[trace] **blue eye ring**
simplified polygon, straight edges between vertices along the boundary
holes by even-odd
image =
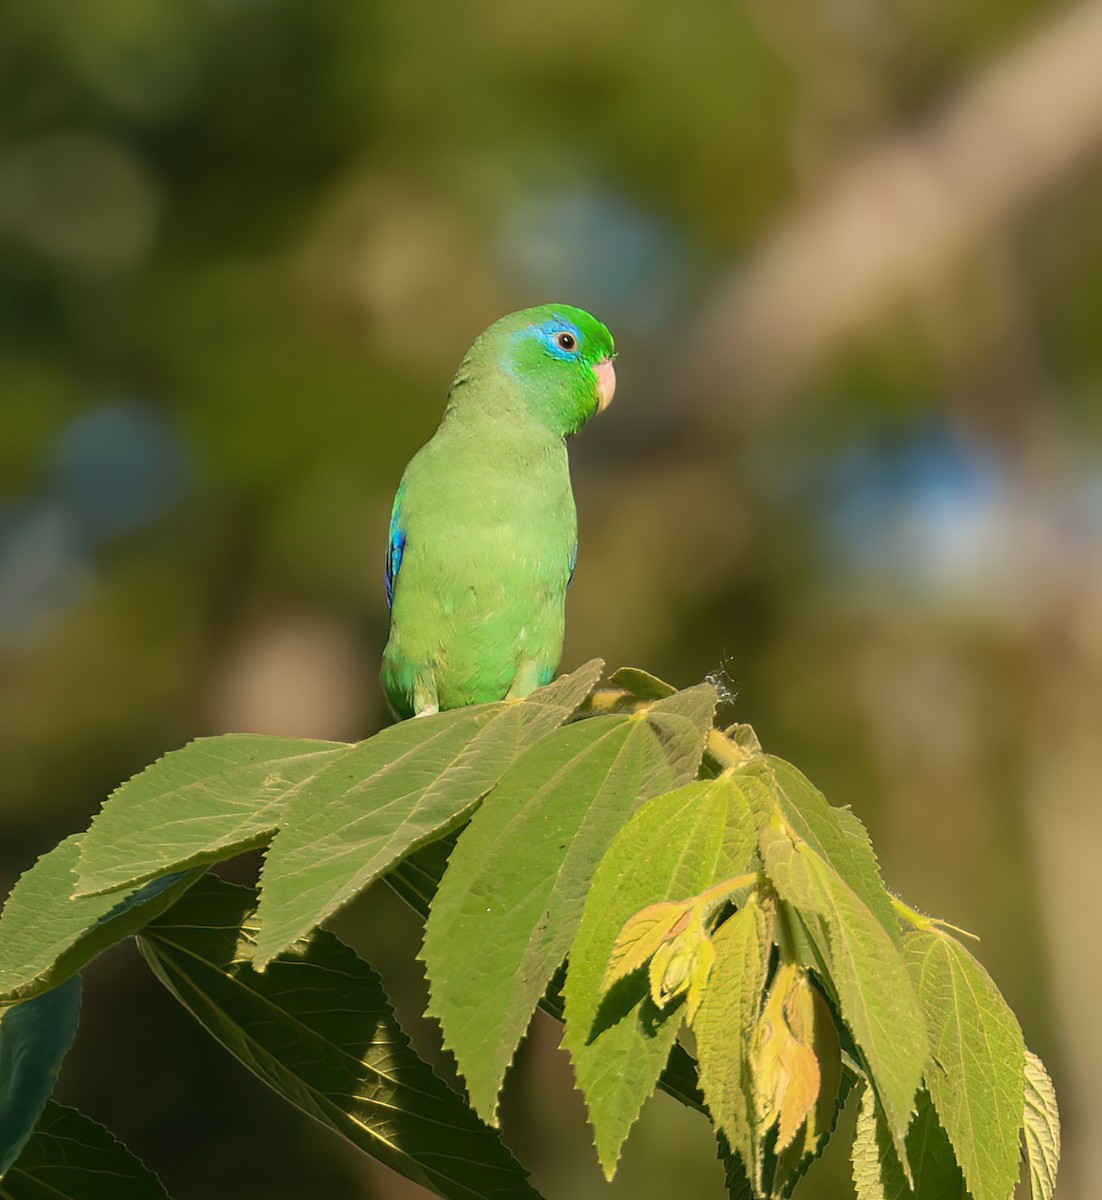
[[[554,317],[539,327],[539,334],[548,352],[555,357],[563,360],[574,361],[582,354],[583,335],[579,329],[570,322],[559,317]]]

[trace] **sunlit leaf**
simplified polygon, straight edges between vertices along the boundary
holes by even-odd
[[[0,1177],[15,1162],[31,1135],[56,1081],[62,1062],[72,1043],[79,1022],[81,993],[79,976],[74,976],[57,988],[4,1010],[0,1018]]]
[[[899,922],[891,905],[891,898],[884,886],[874,852],[866,830],[857,817],[849,809],[831,806],[819,790],[796,768],[784,760],[770,755],[766,759],[775,784],[775,793],[787,825],[827,863],[876,917],[893,942],[900,944]]]
[[[1050,1078],[1040,1058],[1027,1049],[1025,1064],[1024,1145],[1029,1172],[1032,1200],[1052,1200],[1060,1158],[1060,1124],[1055,1092]]]
[[[570,958],[566,986],[566,1027],[564,1041],[574,1061],[576,1078],[586,1098],[601,1163],[611,1177],[627,1134],[655,1085],[683,1019],[680,1008],[659,1012],[650,1001],[641,973],[620,981],[603,998],[598,994],[615,940],[628,918],[650,904],[694,896],[716,881],[747,871],[755,860],[755,832],[745,788],[760,785],[726,777],[692,784],[647,802],[618,833],[596,872]]]
[[[353,747],[340,743],[247,734],[231,734],[198,740],[168,754],[119,787],[104,804],[81,840],[75,893],[89,895],[136,884],[187,867],[207,865],[264,843],[276,828],[283,805],[293,789],[324,766],[353,752]]]
[[[73,1109],[49,1102],[15,1165],[0,1179],[0,1200],[169,1200],[158,1178],[103,1127]]]
[[[855,1136],[851,1151],[854,1184],[858,1200],[969,1200],[961,1172],[946,1134],[939,1124],[931,1100],[924,1090],[918,1094],[916,1112],[905,1142],[913,1184],[913,1188],[900,1162],[894,1142],[872,1088],[865,1087],[861,1095]]]
[[[519,701],[456,710],[404,722],[383,731],[302,784],[284,809],[280,829],[268,851],[261,879],[260,933],[255,950],[259,967],[326,918],[411,852],[458,825],[522,752],[565,721],[596,683],[602,664],[596,660]]]
[[[1018,1177],[1025,1083],[1025,1049],[1018,1023],[985,970],[960,943],[943,932],[913,931],[906,935],[906,957],[926,1019],[931,1045],[931,1060],[926,1072],[926,1083],[939,1118],[953,1146],[969,1190],[975,1200],[1007,1200]]]
[[[454,1054],[476,1110],[493,1120],[501,1082],[539,999],[570,946],[597,863],[617,831],[638,804],[694,777],[714,704],[712,688],[704,686],[662,700],[645,715],[597,716],[563,728],[539,742],[514,763],[462,833],[435,899],[426,928],[423,954],[431,987],[430,1012],[440,1020],[446,1045]]]
[[[615,671],[609,678],[609,683],[641,699],[661,699],[673,695],[677,689],[650,673],[640,668],[624,667]]]
[[[247,957],[257,928],[252,912],[254,893],[208,876],[175,906],[146,929],[138,943],[159,978],[216,1039],[264,1081],[301,1110],[416,1183],[452,1200],[521,1200],[538,1195],[525,1181],[525,1174],[498,1139],[414,1052],[397,1024],[378,977],[355,953],[326,931],[318,931],[259,973]]]
[[[897,1147],[901,1148],[929,1052],[922,1012],[900,951],[875,916],[838,874],[805,841],[793,841],[787,834],[765,830],[761,838],[765,868],[780,896],[796,908],[827,959],[829,984],[837,993],[842,1019],[850,1029],[870,1071]]]
[[[60,843],[20,877],[8,898],[0,919],[0,1005],[25,999],[56,987],[109,947],[131,935],[172,904],[202,873],[202,868],[151,882],[131,892],[71,898],[81,836],[73,835]]]
[[[858,1200],[909,1200],[913,1193],[896,1154],[892,1138],[877,1110],[874,1092],[867,1086],[862,1090],[854,1139],[851,1149],[851,1157],[854,1185]]]
[[[725,1138],[727,1151],[738,1154],[747,1173],[758,1178],[756,1163],[755,1113],[750,1061],[750,1048],[761,1004],[772,943],[769,916],[753,897],[715,931],[713,942],[717,959],[693,1025],[698,1052],[701,1085],[711,1117]]]
[[[450,836],[426,846],[405,860],[386,876],[387,883],[422,917],[427,917],[430,902],[441,879],[454,843]],[[695,1061],[679,1044],[675,1044],[659,1080],[659,1085],[666,1093],[687,1106],[701,1112],[706,1111],[698,1083]],[[563,1020],[563,1001],[557,990],[553,987],[540,998],[539,1006],[557,1021]]]

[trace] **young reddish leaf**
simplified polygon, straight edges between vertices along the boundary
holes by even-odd
[[[841,1080],[840,1040],[832,1011],[821,993],[812,983],[806,971],[800,971],[798,985],[786,999],[785,1015],[794,1037],[813,1050],[819,1065],[821,1081],[819,1098],[808,1119],[808,1128],[812,1139],[825,1130],[832,1120]]]
[[[648,906],[628,919],[617,938],[610,955],[608,965],[599,987],[605,993],[616,982],[643,967],[665,941],[674,933],[675,927],[683,927],[687,922],[692,902],[662,902]]]
[[[691,1025],[715,960],[715,950],[704,924],[699,904],[690,908],[685,926],[664,942],[652,957],[648,974],[652,1003],[659,1009],[664,1009],[676,998],[683,994],[687,995],[686,1019]]]
[[[777,971],[756,1029],[751,1052],[753,1081],[759,1141],[763,1139],[775,1123],[778,1128],[776,1147],[778,1153],[790,1144],[814,1106],[819,1095],[821,1078],[817,1059],[813,1050],[794,1035],[786,1017],[791,1006],[800,1007],[799,991],[807,982],[800,969],[794,962],[782,965]]]

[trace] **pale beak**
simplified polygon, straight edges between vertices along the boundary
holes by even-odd
[[[616,385],[616,379],[612,358],[607,358],[595,364],[594,369],[597,381],[598,411],[603,411],[612,401]]]

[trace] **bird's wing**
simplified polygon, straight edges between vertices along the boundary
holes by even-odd
[[[567,588],[571,584],[574,576],[577,562],[578,550],[578,541],[575,539],[569,562]]]
[[[401,522],[401,506],[404,489],[400,487],[394,501],[386,560],[385,578],[388,609],[393,605],[394,586],[402,564],[406,542],[406,534]]]

